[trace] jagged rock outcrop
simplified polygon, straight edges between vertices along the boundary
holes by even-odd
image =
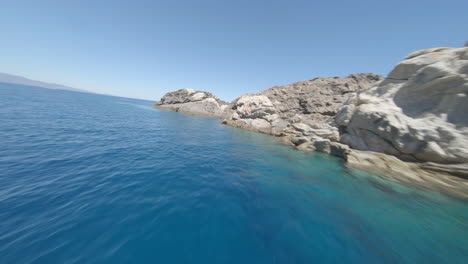
[[[289,142],[303,150],[313,150],[317,149],[326,151],[330,141],[339,141],[339,132],[337,127],[334,123],[334,118],[342,104],[351,96],[357,92],[366,90],[383,79],[380,75],[370,74],[354,74],[344,78],[333,77],[317,78],[312,80],[299,82],[283,86],[277,86],[256,94],[249,94],[243,95],[234,101],[226,111],[226,116],[223,122],[226,124],[273,135],[286,137]]]
[[[462,48],[436,48],[417,51],[408,55],[406,60],[397,65],[384,81],[367,91],[361,92],[349,99],[336,118],[336,123],[340,126],[341,136],[341,141],[355,149],[379,152],[395,156],[406,161],[432,162],[444,164],[468,163],[468,47]]]
[[[153,107],[157,109],[164,110],[179,112],[186,114],[209,117],[215,117],[219,118],[223,117],[224,111],[228,105],[228,103],[221,100],[217,97],[207,92],[196,91],[191,89],[181,89],[176,91],[165,94]]]

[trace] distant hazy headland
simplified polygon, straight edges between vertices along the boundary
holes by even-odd
[[[34,80],[29,79],[25,77],[3,73],[0,72],[0,82],[5,83],[19,84],[33,86],[51,89],[67,90],[79,92],[85,92],[90,93],[90,91],[75,88],[62,85],[53,83],[50,83]]]

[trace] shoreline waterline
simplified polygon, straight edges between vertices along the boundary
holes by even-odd
[[[468,180],[454,175],[426,170],[419,167],[422,163],[406,162],[389,155],[368,151],[351,150],[351,151],[364,154],[371,158],[371,164],[360,164],[356,162],[352,163],[347,161],[342,158],[326,153],[301,149],[296,146],[286,137],[280,137],[267,132],[229,123],[221,122],[220,118],[216,117],[176,111],[168,108],[162,108],[153,104],[152,108],[162,111],[166,111],[178,113],[184,115],[220,120],[220,125],[245,130],[270,136],[279,142],[301,152],[308,153],[316,152],[338,158],[343,161],[344,165],[356,169],[373,174],[378,177],[389,180],[395,183],[402,184],[406,186],[439,193],[463,200],[468,201]],[[391,165],[385,164],[389,158],[397,167],[403,167],[404,170],[392,169]],[[385,160],[382,162],[378,161],[381,157]],[[378,163],[373,163],[375,159]]]

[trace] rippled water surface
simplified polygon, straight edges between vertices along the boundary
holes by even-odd
[[[420,191],[389,183],[367,174],[347,169],[337,159],[317,154],[305,154],[286,147],[267,136],[220,125],[218,120],[190,116],[150,109],[152,102],[114,97],[13,85],[0,84],[0,263],[468,263],[468,203],[437,194]]]

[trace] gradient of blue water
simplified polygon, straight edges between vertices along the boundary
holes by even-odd
[[[367,174],[345,168],[339,160],[319,154],[305,154],[282,145],[271,137],[220,125],[218,120],[190,116],[150,109],[152,102],[114,97],[13,85],[0,84],[0,263],[464,263],[468,258],[468,202],[392,184]]]

